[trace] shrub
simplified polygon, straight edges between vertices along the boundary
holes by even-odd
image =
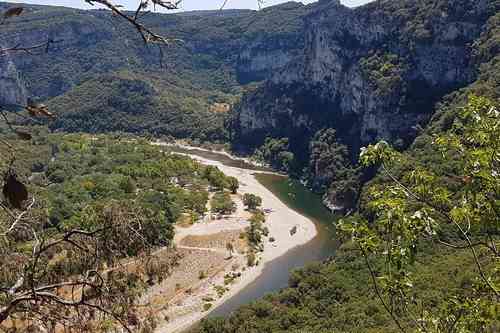
[[[255,266],[256,262],[256,256],[254,251],[249,251],[247,255],[247,264],[250,268],[251,267]]]
[[[254,210],[258,208],[258,207],[262,205],[262,198],[254,194],[246,193],[245,193],[243,197],[243,203],[246,207],[247,205],[248,210]]]
[[[236,205],[227,192],[217,192],[213,197],[211,201],[211,210],[213,213],[224,214],[230,214],[236,211]]]

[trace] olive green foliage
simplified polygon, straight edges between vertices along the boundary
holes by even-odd
[[[67,290],[66,301],[51,302],[53,290],[72,281],[87,279],[89,272],[97,276],[103,276],[105,287],[99,285],[97,290],[86,282],[74,286],[73,300],[81,290],[87,292],[85,299],[96,302],[106,310],[113,313],[112,323],[135,315],[135,301],[149,284],[159,282],[170,273],[177,260],[176,255],[156,256],[156,250],[171,245],[174,234],[173,225],[182,213],[203,214],[208,198],[208,182],[201,177],[205,167],[187,157],[167,153],[146,141],[130,137],[122,137],[54,134],[50,135],[39,129],[34,129],[35,136],[30,144],[3,135],[1,151],[7,158],[1,159],[2,173],[14,169],[19,180],[27,185],[30,197],[24,204],[26,210],[20,214],[6,206],[0,212],[0,230],[3,235],[0,245],[0,285],[17,287],[0,288],[2,308],[2,321],[26,312],[27,301],[37,314],[65,322],[73,316],[72,312],[61,311],[61,306],[66,308],[71,302],[71,290]],[[94,331],[86,323],[93,324],[93,320],[75,320],[75,330]],[[129,269],[122,269],[118,263],[133,262]],[[25,297],[39,291],[32,297],[41,299],[37,302]],[[78,313],[89,310],[83,306]],[[8,157],[15,153],[15,161]],[[36,174],[37,182],[31,181]],[[18,223],[13,220],[19,215]]]
[[[145,74],[135,74],[129,71],[123,71],[119,73],[103,75],[97,78],[88,80],[59,97],[52,99],[49,104],[51,108],[59,117],[50,126],[55,129],[60,128],[72,132],[84,131],[95,133],[116,131],[144,134],[152,134],[156,136],[174,136],[178,138],[187,138],[213,142],[226,140],[226,133],[223,125],[228,113],[218,113],[208,110],[211,104],[208,93],[202,94],[194,86],[177,87]],[[220,103],[225,100],[216,98]]]
[[[257,257],[254,251],[252,250],[250,250],[247,254],[247,266],[252,267],[256,265],[257,265]]]
[[[228,179],[222,171],[216,167],[212,166],[206,166],[203,173],[203,178],[207,180],[208,180],[209,184],[210,184],[211,188],[217,191],[222,191],[226,188],[228,187]]]
[[[242,307],[226,319],[209,318],[203,321],[200,327],[193,332],[214,333],[264,332],[274,333],[297,332],[353,332],[353,326],[356,332],[400,332],[391,320],[389,314],[384,310],[373,291],[369,272],[361,255],[352,244],[346,244],[336,255],[335,262],[325,264],[311,263],[302,269],[293,271],[290,275],[288,287],[278,292],[268,295],[257,301]],[[475,266],[465,251],[459,249],[459,254],[448,251],[439,252],[439,256],[433,257],[437,252],[428,251],[426,256],[416,262],[418,272],[415,276],[420,291],[425,294],[430,304],[449,289],[458,290],[470,284],[473,279],[470,270]],[[460,267],[459,269],[447,269],[451,263]]]
[[[268,228],[263,225],[265,221],[265,215],[260,210],[256,210],[253,214],[249,220],[250,226],[245,229],[247,241],[249,242],[249,244],[254,251],[263,251],[263,243],[264,237],[268,236],[269,232]]]
[[[260,210],[255,210],[252,215],[250,219],[248,220],[251,222],[259,223],[263,223],[266,221],[266,217],[264,213]]]
[[[46,176],[52,184],[46,192],[48,203],[49,221],[54,226],[72,225],[77,226],[83,222],[79,213],[84,207],[113,200],[127,200],[163,215],[170,225],[176,221],[182,212],[187,211],[203,215],[208,198],[208,194],[204,188],[205,181],[195,175],[202,172],[202,167],[186,158],[173,155],[162,154],[158,149],[145,142],[121,140],[114,141],[104,137],[93,138],[81,135],[67,136],[57,135],[49,138],[53,153],[53,159],[47,166]],[[181,186],[188,182],[192,186],[188,189]]]
[[[416,43],[431,43],[439,32],[435,30],[443,21],[448,20],[463,22],[472,22],[481,19],[477,4],[473,1],[465,0],[416,0],[414,1],[384,1],[382,6],[376,2],[369,3],[364,9],[366,14],[372,16],[380,17],[385,27],[401,42],[410,47],[414,47]],[[484,2],[484,7],[488,9],[489,15],[494,15],[498,9],[498,2],[495,0],[489,0]]]
[[[359,172],[351,163],[347,147],[337,141],[335,129],[327,129],[318,131],[310,143],[310,152],[309,165],[305,175],[312,189],[321,193],[327,192],[330,197],[336,202],[341,203],[345,207],[353,207],[356,202],[360,187]]]
[[[252,211],[256,209],[262,205],[262,198],[254,194],[249,193],[245,193],[243,197],[243,203],[248,209],[248,210]]]
[[[194,331],[208,333],[261,332],[351,332],[354,326],[357,332],[401,332],[375,293],[371,271],[376,274],[377,285],[388,306],[407,332],[416,331],[423,325],[428,332],[487,332],[497,325],[499,309],[493,292],[481,277],[473,254],[457,228],[435,211],[411,197],[387,176],[381,177],[369,184],[367,192],[379,195],[361,203],[364,218],[374,217],[374,222],[361,224],[360,216],[342,224],[346,240],[337,253],[334,261],[324,264],[312,264],[291,274],[288,288],[241,308],[227,319],[207,319]],[[397,167],[399,163],[412,168],[405,171],[402,180],[409,186],[416,180],[419,184],[409,189],[456,212],[451,215],[461,225],[469,226],[463,218],[469,215],[472,219],[468,234],[474,243],[491,244],[490,234],[498,249],[499,238],[497,200],[499,183],[494,172],[482,172],[481,168],[492,171],[491,167],[498,168],[498,161],[491,165],[492,150],[498,140],[498,117],[491,101],[480,98],[472,98],[470,106],[464,110],[450,132],[442,134],[434,146],[433,171],[414,170],[419,164],[410,153],[401,154],[382,148],[385,144],[368,148],[364,160],[394,158],[390,170],[405,170]],[[480,264],[489,281],[498,289],[494,255],[489,247],[480,244],[476,249]],[[360,243],[363,250],[369,250],[370,270],[360,248]],[[459,160],[455,154],[458,147],[467,153]],[[450,147],[448,143],[458,140],[463,146]],[[441,246],[440,240],[459,247]],[[480,122],[472,122],[476,113],[480,114]],[[468,206],[472,211],[464,214],[463,205]],[[450,163],[450,153],[458,163]],[[478,157],[481,169],[474,167]],[[436,170],[443,173],[429,177]],[[478,201],[469,198],[478,194]],[[417,310],[416,317],[409,315]],[[460,173],[448,174],[452,170]]]
[[[360,197],[357,229],[363,226],[366,232],[372,234],[380,248],[388,239],[382,237],[390,212],[396,213],[395,218],[407,216],[400,228],[397,224],[393,232],[402,233],[401,243],[395,243],[404,251],[391,253],[390,261],[395,273],[387,280],[387,251],[369,253],[371,269],[375,275],[385,301],[392,286],[394,304],[386,302],[398,317],[406,331],[416,331],[418,326],[410,316],[416,308],[428,332],[479,332],[492,331],[491,327],[498,327],[499,310],[492,290],[481,276],[467,241],[456,233],[461,231],[452,223],[445,223],[440,213],[421,214],[422,204],[413,206],[414,198],[405,195],[388,175],[382,172],[365,186]],[[500,45],[500,13],[491,17],[478,42],[474,46],[479,68],[477,80],[467,87],[442,99],[429,125],[406,151],[401,154],[392,151],[392,156],[398,156],[389,167],[393,176],[407,185],[418,183],[417,191],[427,190],[429,201],[440,200],[448,204],[441,207],[451,212],[450,201],[457,206],[457,222],[462,226],[464,217],[473,216],[468,234],[475,241],[485,239],[493,228],[497,228],[492,236],[498,247],[498,210],[496,192],[485,193],[494,184],[498,185],[498,178],[485,171],[484,158],[493,147],[482,146],[488,142],[495,142],[500,136],[486,135],[482,124],[492,128],[491,116],[485,116],[489,109],[478,106],[497,105],[500,97]],[[334,262],[309,266],[292,274],[288,288],[241,308],[227,319],[207,319],[194,331],[208,333],[265,332],[352,332],[354,327],[357,332],[401,332],[375,293],[370,272],[358,244],[351,242],[352,235],[347,227],[347,239],[336,253]],[[420,29],[412,18],[425,22],[438,16],[424,14],[431,10],[439,10],[447,1],[389,1],[384,4],[393,8],[387,21],[390,25],[393,18],[402,20],[393,29],[399,29],[399,24],[415,30]],[[490,250],[481,245],[475,251],[486,277],[498,289],[498,273],[495,269]],[[458,1],[448,9],[453,16],[473,3],[468,1]],[[470,178],[468,167],[476,154],[479,159],[479,173]],[[464,146],[466,154],[457,153],[457,147],[443,150],[451,142],[453,137]],[[472,142],[465,141],[467,132],[469,137],[479,137],[486,140],[475,149],[471,149]],[[397,294],[399,290],[410,290],[408,296],[416,301],[411,305]],[[482,115],[478,123],[471,122],[470,116],[479,111]],[[461,248],[456,249],[439,243],[438,238],[453,245],[460,244]],[[489,98],[474,98],[466,109],[470,93]],[[422,222],[430,218],[435,220],[427,230]],[[410,273],[405,274],[397,267],[399,263]],[[477,192],[479,201],[469,200]],[[373,2],[373,11],[382,9]],[[378,201],[373,203],[374,193],[378,193]],[[486,215],[482,218],[479,210],[485,209]],[[465,196],[468,202],[456,200]],[[389,193],[388,188],[395,188],[395,193]],[[464,205],[470,208],[460,212]],[[468,130],[460,129],[464,124]]]
[[[207,182],[198,175],[204,171],[203,167],[187,158],[174,155],[164,155],[159,149],[139,140],[125,138],[121,140],[103,136],[92,137],[85,135],[51,135],[47,137],[34,138],[34,146],[25,146],[14,165],[20,177],[24,179],[30,175],[34,167],[37,171],[40,184],[31,184],[31,191],[35,191],[46,205],[48,222],[47,227],[57,230],[80,226],[86,223],[85,210],[92,210],[94,206],[105,206],[115,201],[133,207],[149,211],[167,224],[157,230],[162,237],[155,238],[161,243],[167,244],[172,236],[172,225],[178,218],[182,212],[193,212],[201,215],[205,212],[208,199]]]
[[[120,181],[119,185],[122,190],[126,193],[131,194],[136,192],[137,191],[137,187],[135,181],[130,177],[126,177],[126,178]]]
[[[294,158],[294,154],[289,151],[289,143],[287,138],[276,139],[267,137],[263,145],[255,151],[253,157],[257,160],[263,162],[269,163],[275,169],[287,172],[293,168]]]
[[[230,194],[227,192],[216,192],[212,198],[210,203],[211,207],[211,211],[214,213],[228,215],[235,212],[236,210],[236,204],[231,198]]]
[[[237,178],[233,177],[228,177],[227,180],[227,184],[228,188],[232,193],[233,194],[237,194],[237,191],[239,187],[239,182]]]
[[[471,45],[478,75],[471,85],[444,98],[429,125],[406,152],[398,153],[383,143],[369,148],[363,155],[363,161],[380,168],[380,173],[363,189],[357,215],[341,224],[346,239],[332,261],[310,265],[291,274],[289,287],[241,308],[226,319],[206,319],[196,331],[205,333],[270,332],[360,332],[397,332],[399,324],[407,331],[471,332],[494,331],[499,327],[498,290],[498,236],[498,99],[500,95],[500,39],[498,1],[488,0],[482,3],[492,14],[479,39]],[[192,101],[183,111],[204,108],[213,101],[234,101],[241,91],[232,69],[220,61],[220,57],[234,61],[234,48],[211,48],[197,52],[179,48],[164,59],[176,69],[162,74],[175,82],[142,77],[142,71],[158,60],[154,51],[146,58],[133,41],[126,46],[109,37],[111,28],[77,43],[91,47],[82,52],[74,48],[64,48],[26,64],[24,75],[35,95],[50,98],[74,86],[68,98],[54,99],[51,105],[63,109],[75,96],[84,95],[88,77],[90,96],[80,99],[82,105],[95,98],[100,82],[114,96],[105,110],[121,110],[134,131],[144,131],[135,115],[143,111],[152,127],[157,98],[175,104],[164,92],[170,88],[183,94],[182,104]],[[118,159],[119,152],[110,152],[99,146],[95,157],[87,152],[72,154],[78,145],[92,140],[72,140],[69,152],[59,143],[53,145],[54,162],[41,157],[31,160],[20,150],[15,164],[22,178],[30,175],[30,170],[42,170],[51,186],[36,189],[50,205],[51,218],[46,225],[48,232],[87,221],[77,215],[89,214],[91,223],[105,220],[98,208],[96,215],[86,207],[98,207],[102,200],[117,201],[125,213],[138,212],[150,222],[149,226],[170,224],[185,210],[204,213],[208,197],[206,183],[222,191],[227,185],[218,172],[176,159],[171,177],[166,177],[143,150],[125,152],[125,159]],[[393,49],[400,41],[411,51],[417,42],[434,43],[435,28],[450,19],[461,22],[477,21],[476,2],[467,0],[418,0],[414,1],[375,1],[366,6],[367,19],[379,16],[392,39],[382,46],[392,52],[372,53],[361,61],[372,84],[384,97],[392,87],[398,89],[406,69],[405,58]],[[158,15],[148,15],[149,24],[168,31],[175,26],[174,36],[185,38],[197,35],[194,44],[213,45],[222,40],[247,42],[264,30],[285,34],[302,29],[299,17],[307,11],[287,8],[286,12],[269,9],[259,14],[225,16],[220,20],[211,16],[191,16],[187,27],[180,16],[171,16],[168,23]],[[43,11],[55,20],[24,20],[22,32],[35,28],[69,23],[77,28],[90,20],[91,25],[109,27],[115,26],[107,13],[96,11],[90,16],[78,11],[50,8]],[[287,170],[293,160],[287,139],[270,140],[258,155],[279,169]],[[160,117],[174,124],[171,129],[159,123],[159,133],[185,133],[186,137],[212,138],[208,131],[193,117],[185,117],[198,128],[176,127],[183,122]],[[318,144],[318,161],[330,158],[339,166],[333,173],[346,166],[337,156],[342,156],[342,147],[331,140],[328,145]],[[135,67],[132,73],[122,70],[116,75],[125,83],[111,83],[102,75],[125,67]],[[90,126],[92,117],[69,114],[69,127],[73,122]],[[95,121],[104,130],[115,122],[117,118],[102,119],[99,114]],[[5,271],[16,269],[16,261],[7,259],[2,262]],[[186,86],[202,88],[199,94],[188,95],[182,88]],[[142,98],[151,94],[150,87],[163,91],[150,101]],[[40,152],[47,152],[50,146],[38,137]],[[166,243],[171,236],[167,227],[159,242]],[[130,95],[132,104],[122,100],[116,91]],[[119,24],[115,34],[123,37],[125,28]],[[466,99],[471,92],[490,99],[476,98]],[[255,252],[250,252],[248,264],[256,262]],[[176,106],[162,109],[173,116]],[[117,167],[132,164],[130,173]],[[114,40],[118,48],[110,47],[109,40]],[[12,35],[9,24],[3,31]],[[22,249],[25,235],[19,235]],[[58,61],[67,65],[54,67]],[[90,205],[81,208],[80,201]],[[97,108],[92,106],[93,118]]]
[[[212,111],[210,107],[216,103],[235,104],[247,83],[264,79],[269,73],[244,74],[239,72],[238,66],[244,65],[238,55],[240,49],[257,40],[265,40],[275,48],[285,38],[291,47],[299,49],[303,42],[303,16],[309,11],[305,5],[291,3],[259,11],[242,10],[195,12],[168,15],[149,13],[141,18],[141,23],[161,35],[182,40],[164,48],[162,57],[155,45],[145,46],[136,30],[128,23],[105,10],[86,11],[60,7],[25,5],[22,17],[10,19],[0,33],[2,45],[32,45],[34,40],[41,42],[49,36],[60,41],[51,46],[48,53],[41,52],[35,57],[18,52],[14,60],[24,82],[29,82],[28,93],[48,102],[51,109],[57,111],[58,119],[52,124],[52,128],[75,132],[82,131],[97,132],[118,131],[167,135],[204,141],[226,141],[228,134],[224,125],[227,114]],[[0,12],[11,5],[0,3]],[[65,32],[64,38],[58,38],[61,31]]]
[[[486,106],[497,105],[500,97],[500,42],[498,1],[485,1],[492,14],[478,41],[473,46],[479,75],[472,84],[443,98],[428,126],[405,152],[384,156],[384,143],[376,154],[381,162],[395,156],[389,170],[396,180],[409,188],[403,191],[394,180],[382,170],[362,191],[357,217],[343,225],[345,240],[332,262],[312,265],[291,274],[288,288],[241,308],[226,319],[207,319],[194,331],[208,333],[265,332],[401,332],[391,314],[397,318],[406,332],[420,331],[435,332],[493,332],[499,325],[498,299],[488,282],[498,289],[498,272],[491,249],[483,244],[475,249],[486,279],[482,278],[473,253],[456,225],[435,210],[419,202],[408,193],[415,191],[432,203],[439,202],[438,208],[450,214],[454,207],[458,207],[453,217],[472,240],[491,245],[490,233],[498,247],[498,189],[493,189],[492,184],[498,185],[498,180],[484,162],[491,154],[499,135],[484,129],[494,127]],[[449,18],[462,22],[477,21],[476,2],[465,0],[453,1],[439,0],[433,1],[419,0],[415,1],[375,1],[366,6],[367,19],[378,16],[395,38],[412,48],[416,42],[431,42],[434,36],[433,26],[440,27],[434,23]],[[372,68],[373,87],[399,86],[400,77],[405,71],[404,58],[387,53],[375,53],[364,59],[366,67]],[[468,103],[469,93],[489,97],[489,101],[473,98],[469,107],[461,111]],[[389,310],[385,308],[374,290],[372,271],[382,297]],[[477,174],[469,175],[472,170],[468,161],[479,159]],[[473,123],[467,114],[482,113],[480,122]],[[368,255],[371,272],[361,250],[370,245]],[[482,144],[468,142],[467,137],[485,140]],[[440,240],[460,247],[455,248],[441,244]],[[468,230],[467,216],[474,217]],[[457,140],[462,143],[455,147],[448,145]],[[465,154],[457,151],[462,144]],[[486,216],[479,214],[484,208]]]
[[[375,54],[360,60],[361,69],[368,79],[370,83],[375,89],[376,93],[382,97],[391,94],[401,94],[400,90],[403,83],[403,77],[405,69],[405,65],[397,55],[391,54]]]

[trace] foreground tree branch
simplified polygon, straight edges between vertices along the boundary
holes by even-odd
[[[498,151],[500,132],[500,115],[496,102],[482,97],[470,96],[468,104],[456,113],[456,119],[449,130],[433,138],[433,147],[442,159],[431,171],[425,166],[414,165],[411,155],[395,151],[384,141],[363,149],[360,156],[361,163],[366,166],[376,166],[381,172],[380,182],[367,187],[366,215],[350,217],[339,223],[339,229],[355,241],[363,253],[377,296],[399,329],[404,320],[403,316],[421,331],[452,331],[459,327],[465,331],[489,330],[488,323],[495,324],[488,311],[495,306],[500,298],[497,269],[498,257],[497,244],[500,234],[498,215],[498,195],[500,191],[500,156]],[[477,278],[462,292],[450,289],[451,294],[438,305],[440,314],[431,314],[429,310],[423,310],[417,315],[413,314],[418,293],[414,279],[417,256],[424,246],[435,245],[447,255],[451,252],[463,261],[461,256],[469,251],[471,270],[477,272]],[[384,265],[380,271],[375,272],[368,258]],[[455,161],[451,175],[447,168],[450,158]],[[396,308],[401,317],[392,316]]]

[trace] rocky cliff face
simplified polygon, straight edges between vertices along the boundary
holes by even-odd
[[[19,76],[18,72],[9,54],[0,54],[0,106],[17,105],[25,105],[27,96],[26,95],[26,91],[23,83]]]
[[[167,15],[151,14],[144,17],[144,24],[163,36],[179,38],[184,42],[164,49],[164,61],[172,70],[165,74],[165,79],[170,81],[170,76],[186,76],[186,71],[198,85],[207,82],[207,72],[211,72],[209,86],[213,88],[213,72],[217,72],[217,79],[225,76],[229,78],[227,87],[216,87],[229,90],[233,86],[266,79],[273,73],[282,68],[300,54],[304,45],[304,24],[302,18],[310,8],[298,3],[286,3],[259,11],[210,11],[190,12],[177,15]],[[49,53],[39,52],[35,55],[17,54],[13,60],[18,70],[28,83],[27,89],[30,95],[39,99],[48,99],[61,95],[92,77],[122,70],[145,71],[146,75],[161,72],[157,47],[145,47],[137,33],[130,25],[102,10],[86,11],[57,7],[26,5],[22,17],[16,18],[0,32],[0,40],[10,45],[37,45],[50,39],[58,42],[51,45]],[[0,13],[10,5],[0,3]]]
[[[235,70],[236,78],[239,84],[246,84],[252,82],[265,80],[277,71],[282,69],[301,54],[304,46],[304,34],[305,28],[303,18],[312,7],[295,2],[287,2],[279,5],[265,8],[258,12],[248,11],[239,12],[236,20],[203,21],[203,23],[211,33],[206,34],[198,33],[192,35],[186,40],[191,47],[192,52],[215,55],[220,59],[224,59],[226,63]],[[220,27],[217,31],[213,26]],[[230,37],[227,32],[231,32]],[[211,36],[208,40],[206,36]]]
[[[274,40],[266,40],[258,39],[253,41],[248,45],[246,45],[239,51],[236,66],[238,81],[243,84],[254,81],[260,81],[269,78],[274,73],[282,69],[299,56],[303,46],[304,41],[301,35],[296,35],[289,38],[277,38]]]
[[[475,15],[476,21],[471,17],[465,17],[470,11],[464,10],[464,16],[454,16],[443,11],[420,35],[413,33],[404,34],[405,27],[384,14],[375,4],[353,10],[345,7],[336,1],[323,1],[306,19],[306,38],[302,57],[274,75],[262,88],[245,97],[239,108],[239,139],[247,144],[258,144],[264,135],[293,137],[297,134],[311,134],[320,128],[331,126],[336,128],[351,145],[357,142],[364,144],[380,139],[393,140],[399,139],[408,140],[415,125],[426,121],[431,113],[433,103],[445,93],[465,85],[474,78],[475,68],[471,62],[471,44],[480,34],[484,21],[478,19],[484,14],[485,1],[468,2]]]
[[[120,32],[113,28],[112,24],[104,13],[97,12],[90,14],[77,10],[38,6],[29,9],[19,18],[20,22],[14,21],[1,31],[0,37],[7,45],[20,45],[24,47],[43,44],[50,40],[55,42],[50,44],[46,52],[46,48],[35,50],[30,54],[18,52],[11,59],[25,82],[27,91],[30,97],[43,100],[60,95],[86,79],[86,75],[109,72],[126,64],[126,57],[120,58],[115,55],[120,53],[125,54],[126,40],[121,41],[119,49],[112,49],[113,44],[111,41],[118,38]],[[108,48],[115,56],[111,57],[101,56],[107,53]],[[133,52],[135,48],[131,47],[129,53]]]
[[[305,18],[305,44],[302,54],[277,73],[260,88],[244,97],[238,107],[236,125],[236,142],[246,149],[261,145],[266,136],[289,138],[291,148],[302,163],[308,163],[308,143],[313,134],[322,128],[335,128],[341,141],[349,146],[353,159],[359,152],[360,146],[382,139],[407,145],[414,138],[420,125],[424,125],[432,114],[434,104],[445,94],[465,85],[473,80],[477,69],[473,60],[473,43],[478,38],[491,11],[491,0],[472,1],[464,0],[383,1],[352,9],[342,6],[339,1],[321,1]]]

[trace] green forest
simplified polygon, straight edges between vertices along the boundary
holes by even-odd
[[[498,300],[498,255],[496,248],[499,239],[498,198],[500,187],[495,171],[498,167],[499,121],[498,104],[489,99],[471,96],[466,106],[455,109],[449,128],[423,135],[419,140],[434,137],[436,142],[412,147],[408,152],[399,153],[382,142],[369,148],[361,154],[363,165],[382,164],[380,174],[364,186],[358,213],[337,222],[337,233],[344,242],[330,262],[313,263],[292,273],[289,279],[289,287],[242,308],[226,319],[206,319],[194,332],[329,332],[333,331],[348,332],[379,332],[417,331],[440,332],[491,332],[498,326],[499,305]],[[379,296],[374,288],[371,274],[376,274]],[[474,256],[465,239],[477,245]],[[464,238],[462,226],[471,225]],[[462,158],[449,158],[458,153],[466,155]]]
[[[14,285],[25,269],[34,277],[25,279],[15,292],[1,294],[2,303],[16,300],[28,288],[49,288],[43,285],[58,284],[67,277],[84,276],[97,267],[102,271],[98,276],[106,281],[106,291],[97,286],[89,287],[87,298],[99,297],[103,307],[118,318],[135,316],[140,309],[135,302],[148,287],[163,280],[176,266],[178,255],[164,250],[173,247],[174,224],[182,220],[197,221],[207,213],[208,191],[209,184],[217,184],[222,192],[232,180],[215,168],[206,167],[190,159],[151,145],[149,141],[132,136],[91,135],[87,134],[48,134],[44,128],[34,128],[32,140],[23,142],[10,133],[2,135],[2,154],[14,159],[2,159],[1,167],[5,174],[4,195],[6,200],[2,205],[8,209],[2,210],[2,229],[0,282],[2,286]],[[84,311],[74,329],[88,331],[101,330],[111,323],[110,329],[116,325]],[[9,228],[10,215],[15,209],[25,209],[32,223],[27,228],[18,228],[16,220]],[[37,311],[53,312],[52,320],[64,322],[64,313],[57,313],[57,302],[41,304],[31,319],[35,319]],[[24,181],[32,202],[19,202]],[[130,324],[138,329],[154,328],[154,318],[150,322]],[[12,309],[12,316],[23,313],[23,307]],[[82,287],[75,282],[75,288],[85,288],[85,281]],[[27,207],[11,207],[19,204]],[[82,308],[91,306],[83,303]]]
[[[217,104],[231,106],[238,101],[242,93],[267,77],[268,73],[250,73],[251,77],[237,68],[245,68],[245,63],[233,50],[252,42],[265,40],[265,48],[281,48],[280,41],[290,39],[290,47],[298,49],[302,44],[302,19],[309,9],[300,4],[288,3],[259,11],[241,10],[228,11],[228,15],[221,15],[217,12],[188,12],[177,15],[164,15],[151,12],[144,16],[144,25],[162,35],[179,41],[160,50],[154,45],[144,46],[140,37],[130,24],[102,10],[94,10],[90,15],[85,11],[61,7],[27,5],[21,16],[9,18],[10,24],[4,26],[0,32],[2,44],[29,42],[42,36],[48,36],[55,41],[47,53],[38,51],[25,62],[26,55],[19,53],[13,59],[31,96],[38,101],[46,102],[58,115],[58,119],[50,124],[51,129],[72,132],[102,133],[119,131],[167,138],[190,139],[200,142],[227,142],[230,136],[229,115],[225,112],[217,112]],[[0,11],[8,7],[8,3],[0,3]]]
[[[401,0],[373,2],[353,11],[356,23],[382,19],[380,29],[388,31],[384,38],[378,38],[379,31],[370,32],[369,41],[356,40],[348,29],[327,20],[335,1],[304,5],[289,2],[257,11],[244,10],[193,12],[171,15],[149,13],[141,22],[162,34],[181,39],[182,43],[157,49],[154,43],[144,46],[133,25],[103,10],[84,11],[60,7],[27,5],[23,14],[0,2],[0,11],[8,24],[0,23],[0,69],[26,83],[27,105],[4,105],[2,98],[11,96],[0,91],[0,170],[4,177],[0,216],[0,260],[0,323],[10,320],[5,332],[35,332],[39,327],[29,325],[31,318],[42,322],[49,313],[52,327],[78,317],[78,324],[67,328],[79,332],[114,332],[119,326],[130,332],[152,333],[158,326],[153,318],[137,303],[148,289],[170,276],[181,258],[173,252],[176,223],[192,225],[207,216],[227,217],[236,212],[240,201],[249,221],[243,232],[224,244],[231,260],[239,242],[248,242],[245,270],[259,265],[259,256],[273,237],[269,234],[261,196],[238,192],[246,185],[220,171],[151,142],[183,140],[193,145],[224,146],[233,154],[247,153],[249,159],[302,182],[341,217],[331,221],[339,246],[329,259],[290,271],[288,286],[242,306],[225,317],[209,316],[187,330],[191,333],[471,332],[496,332],[500,330],[500,5],[497,0]],[[328,102],[331,76],[304,89],[298,82],[289,83],[281,63],[258,67],[282,51],[296,63],[322,54],[303,46],[327,43],[316,33],[316,15],[324,9],[323,22],[356,55],[352,64],[342,63],[345,73],[359,65],[361,84],[354,93],[369,92],[375,101],[391,100],[409,114],[385,114],[395,119],[410,119],[413,111],[423,118],[404,133],[382,140],[379,135],[365,142],[359,138],[359,126],[348,127],[348,122],[376,120],[337,115],[338,97],[334,108]],[[442,47],[462,46],[467,50],[462,63],[470,67],[462,83],[432,90],[409,75],[411,68],[423,67],[425,73],[432,72],[434,64],[420,63],[411,56]],[[2,62],[3,44],[29,42],[40,34],[54,40],[71,37],[61,43],[47,42],[47,52],[25,52]],[[0,87],[10,88],[12,77],[0,77]],[[249,107],[257,109],[255,119],[246,119]],[[205,299],[204,311],[211,310],[213,299]],[[287,122],[292,118],[301,124],[300,131]],[[470,43],[459,38],[460,34],[475,36]],[[314,65],[304,77],[315,79]],[[192,236],[193,249],[204,241]],[[206,271],[197,270],[200,281],[207,277]],[[271,84],[282,79],[287,83],[278,88]],[[465,25],[442,24],[457,19]],[[303,117],[297,110],[310,112],[311,118]],[[273,127],[258,127],[266,119]],[[80,295],[68,301],[60,295]],[[236,277],[231,275],[224,278],[230,285]],[[324,99],[307,100],[316,93]],[[315,64],[324,71],[328,62]],[[217,285],[222,295],[229,290]]]

